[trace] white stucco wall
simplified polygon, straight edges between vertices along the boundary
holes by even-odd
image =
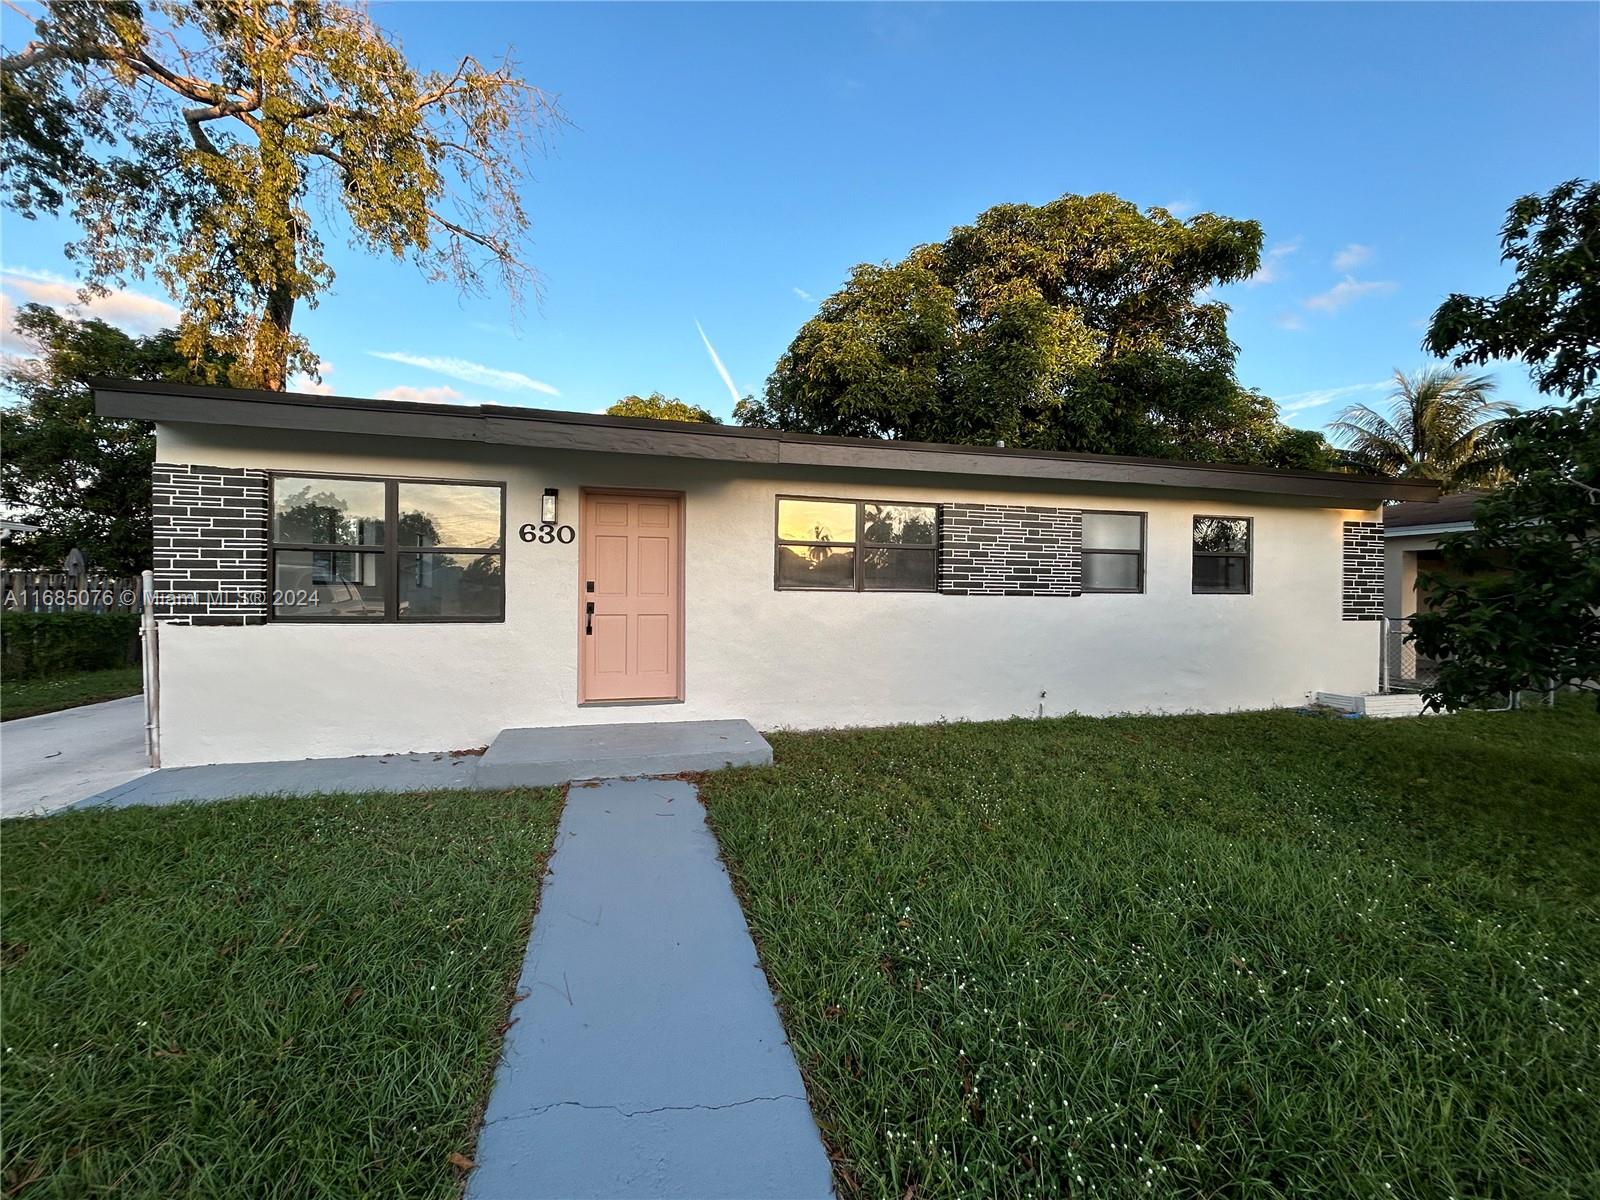
[[[989,486],[970,477],[762,467],[621,455],[575,454],[478,445],[195,426],[160,427],[159,461],[270,469],[493,479],[507,482],[507,617],[504,624],[207,627],[165,626],[161,642],[162,751],[165,765],[462,748],[487,744],[503,727],[745,717],[761,728],[803,728],[1080,712],[1215,711],[1300,704],[1315,690],[1355,693],[1374,690],[1378,667],[1378,622],[1341,620],[1341,521],[1376,519],[1373,510],[1337,510],[1247,496],[1128,489]],[[774,496],[779,493],[929,502],[971,501],[1147,511],[1146,593],[1048,597],[969,597],[923,594],[777,592],[773,586]],[[519,524],[537,520],[539,496],[549,486],[560,488],[561,522],[578,524],[580,486],[659,488],[686,492],[685,701],[672,704],[577,706],[578,546],[525,544],[514,537]],[[1254,517],[1253,594],[1191,595],[1190,518],[1197,513]]]

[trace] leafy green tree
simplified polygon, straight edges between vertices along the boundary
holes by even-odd
[[[1600,369],[1600,186],[1573,180],[1543,196],[1527,195],[1514,202],[1502,231],[1503,257],[1517,268],[1515,280],[1499,299],[1452,296],[1436,311],[1425,344],[1437,354],[1454,354],[1457,365],[1518,357],[1527,363],[1540,390],[1571,402],[1511,417],[1501,427],[1508,484],[1478,502],[1473,530],[1444,539],[1440,548],[1448,575],[1424,576],[1424,594],[1431,610],[1415,617],[1413,633],[1419,651],[1441,662],[1439,682],[1426,695],[1434,707],[1455,707],[1557,683],[1595,692],[1600,676],[1600,397],[1594,393]]]
[[[104,3],[46,0],[25,47],[0,54],[0,168],[15,208],[27,217],[67,212],[85,232],[67,252],[79,263],[90,291],[151,271],[184,305],[177,346],[196,364],[224,365],[230,383],[282,390],[291,371],[315,372],[316,356],[292,326],[297,305],[313,306],[334,280],[312,212],[337,212],[349,243],[362,252],[415,261],[427,278],[478,291],[492,271],[515,299],[534,278],[521,253],[529,222],[518,195],[531,149],[560,114],[548,98],[518,77],[510,59],[490,68],[468,55],[448,73],[420,73],[360,7],[323,0],[116,0]]]
[[[1448,574],[1428,574],[1423,579],[1427,608],[1412,620],[1417,650],[1440,663],[1437,683],[1426,693],[1433,707],[1461,707],[1559,683],[1600,692],[1600,399],[1589,397],[1566,407],[1549,407],[1509,420],[1505,459],[1512,481],[1477,502],[1473,531],[1444,540],[1441,548]]]
[[[779,361],[761,399],[740,402],[734,416],[743,424],[814,433],[1156,456],[1323,465],[1321,436],[1286,430],[1269,399],[1239,386],[1233,371],[1236,349],[1226,334],[1226,307],[1208,292],[1214,286],[1245,279],[1259,267],[1262,234],[1258,224],[1204,213],[1185,221],[1102,194],[1064,197],[1045,205],[996,205],[937,244],[919,246],[897,264],[856,266],[846,286],[825,300]]]
[[[721,424],[720,420],[705,408],[685,402],[677,398],[668,398],[658,390],[645,397],[630,395],[616,402],[605,411],[607,415],[624,417],[645,418],[695,423]]]
[[[1497,433],[1500,420],[1516,411],[1511,406],[1492,399],[1495,381],[1487,375],[1472,376],[1440,367],[1427,367],[1410,376],[1397,370],[1387,416],[1362,403],[1346,408],[1330,426],[1340,466],[1353,470],[1386,477],[1434,480],[1449,492],[1497,482],[1503,477]]]
[[[20,308],[15,321],[20,334],[38,348],[38,358],[6,358],[0,376],[18,403],[0,409],[0,437],[5,453],[0,462],[0,503],[39,530],[7,543],[7,562],[20,567],[58,569],[72,547],[81,548],[93,569],[126,576],[148,568],[151,558],[151,469],[156,451],[150,422],[106,418],[96,415],[89,380],[105,377],[197,383],[200,377],[177,347],[173,330],[137,339],[99,320],[76,320],[31,303]]]
[[[1515,266],[1515,279],[1501,296],[1492,298],[1452,294],[1434,313],[1424,344],[1435,355],[1452,358],[1457,367],[1518,358],[1528,364],[1539,391],[1576,398],[1592,389],[1600,378],[1600,194],[1600,183],[1571,180],[1545,194],[1521,196],[1511,207],[1502,229],[1502,260]]]

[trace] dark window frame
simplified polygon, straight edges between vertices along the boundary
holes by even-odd
[[[933,502],[908,500],[868,499],[815,495],[777,494],[774,503],[774,591],[882,594],[936,594],[938,590],[938,556],[941,521],[940,505]],[[855,506],[853,541],[841,542],[784,539],[778,536],[781,504],[785,501],[848,504]],[[784,547],[827,547],[852,549],[854,556],[853,583],[848,586],[806,587],[784,584],[781,579],[781,555]],[[933,511],[933,539],[926,547],[901,543],[868,542],[865,538],[865,509],[868,505],[928,508]],[[865,550],[886,549],[930,554],[933,562],[933,580],[929,587],[865,587]]]
[[[1146,566],[1148,542],[1148,512],[1139,510],[1116,510],[1084,509],[1080,511],[1080,591],[1085,594],[1143,594],[1146,589]],[[1140,520],[1139,546],[1137,550],[1114,548],[1092,548],[1088,546],[1081,519],[1092,515],[1125,516],[1137,516]],[[1115,588],[1091,587],[1082,581],[1087,579],[1087,568],[1083,565],[1090,554],[1136,556],[1138,564],[1137,586],[1130,588]]]
[[[404,625],[504,623],[506,610],[507,485],[504,480],[450,478],[446,477],[380,475],[300,469],[268,471],[267,538],[267,620],[272,622],[350,626],[396,624]],[[276,483],[283,478],[320,479],[384,484],[385,491],[384,536],[382,543],[368,546],[277,541],[275,534],[276,516]],[[344,617],[280,613],[276,600],[276,558],[279,551],[373,554],[379,558],[380,575],[385,585],[383,614],[369,617]],[[501,584],[498,609],[493,616],[400,616],[400,561],[403,554],[467,554],[477,556],[495,555],[501,561]],[[500,523],[498,545],[494,548],[443,546],[405,546],[398,544],[399,490],[402,484],[490,487],[499,492]]]
[[[1248,516],[1201,513],[1193,513],[1191,521],[1191,595],[1253,595],[1254,577],[1254,518]],[[1236,552],[1202,551],[1194,547],[1194,534],[1196,523],[1202,520],[1231,521],[1243,521],[1245,525],[1245,550],[1242,555]],[[1194,577],[1194,565],[1199,558],[1242,558],[1244,562],[1244,586],[1238,589],[1200,588]]]

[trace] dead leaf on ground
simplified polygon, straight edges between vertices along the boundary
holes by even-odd
[[[448,1160],[450,1164],[464,1171],[472,1170],[477,1166],[476,1162],[472,1159],[458,1152],[452,1152],[449,1156]]]

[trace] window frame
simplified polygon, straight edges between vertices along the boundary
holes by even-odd
[[[1148,512],[1140,510],[1119,510],[1081,509],[1080,514],[1080,592],[1084,594],[1110,594],[1115,595],[1144,594],[1146,587],[1146,566],[1148,542]],[[1139,546],[1137,550],[1114,548],[1091,548],[1086,544],[1081,518],[1092,515],[1125,516],[1137,516],[1140,520]],[[1084,581],[1088,575],[1084,564],[1089,554],[1135,555],[1138,561],[1137,586],[1130,588],[1089,587]]]
[[[1191,517],[1191,595],[1252,595],[1254,583],[1254,517],[1235,514],[1193,513]],[[1233,552],[1199,551],[1194,546],[1195,523],[1201,520],[1242,521],[1246,524],[1246,547],[1243,555]],[[1194,566],[1196,559],[1203,558],[1244,558],[1244,586],[1240,589],[1202,589],[1197,586],[1194,577]]]
[[[774,551],[773,570],[774,590],[802,593],[925,594],[938,594],[938,559],[942,518],[939,504],[926,501],[852,498],[832,496],[780,493],[775,496],[773,514]],[[782,502],[787,501],[850,504],[855,507],[852,543],[781,539],[778,534]],[[783,584],[781,580],[781,553],[785,546],[850,548],[854,555],[853,583],[849,586],[803,587]],[[870,542],[864,540],[866,505],[897,506],[927,508],[933,511],[933,539],[927,546]],[[932,584],[928,587],[865,587],[865,553],[867,549],[909,550],[914,553],[927,553],[932,557],[934,568]]]
[[[267,621],[291,624],[316,624],[345,626],[504,623],[506,611],[507,514],[507,483],[503,480],[368,474],[310,469],[271,470],[267,472]],[[362,546],[277,541],[275,534],[277,481],[282,478],[321,479],[384,484],[384,538],[381,544]],[[280,612],[276,599],[276,558],[278,551],[373,554],[379,557],[379,573],[385,585],[383,614],[371,617],[345,617],[314,615],[290,615]],[[400,617],[400,575],[402,554],[446,554],[495,555],[500,558],[502,583],[497,613],[488,616],[440,615]],[[398,539],[399,491],[401,484],[489,487],[498,490],[500,517],[498,548],[439,546],[401,546]]]

